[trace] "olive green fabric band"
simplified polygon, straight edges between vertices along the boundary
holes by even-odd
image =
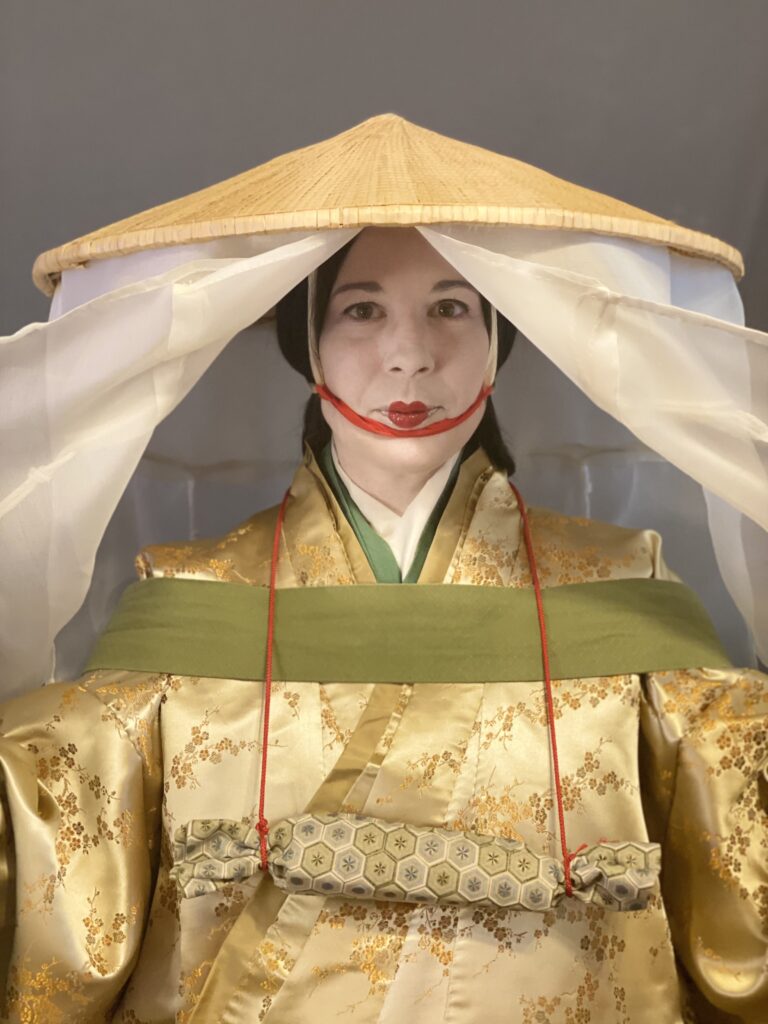
[[[331,682],[482,682],[539,680],[543,675],[534,590],[453,585],[364,585],[281,589],[277,591],[273,677],[280,680]],[[544,596],[552,678],[588,677],[690,667],[726,667],[731,665],[697,596],[681,583],[655,580],[615,580],[546,589]],[[88,669],[121,669],[208,677],[262,680],[264,676],[268,589],[237,584],[158,577],[128,586],[116,613],[91,656]]]

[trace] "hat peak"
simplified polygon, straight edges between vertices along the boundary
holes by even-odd
[[[383,124],[390,123],[409,123],[406,118],[394,112],[388,112],[376,115],[375,115],[367,119],[360,124],[370,124],[379,123]]]
[[[397,133],[403,129],[415,129],[421,131],[426,131],[404,117],[394,112],[387,112],[370,117],[342,133],[342,137],[354,137],[360,134],[368,135],[372,133],[377,134]],[[332,143],[333,139],[323,140]]]

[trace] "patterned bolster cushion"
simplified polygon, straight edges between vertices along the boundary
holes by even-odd
[[[416,826],[359,815],[340,813],[301,814],[281,821],[271,828],[268,839],[270,872],[276,885],[287,892],[433,904],[479,904],[514,910],[545,911],[556,905],[565,895],[563,866],[556,858],[535,853],[518,840],[427,826]],[[185,897],[203,895],[258,873],[260,861],[259,832],[248,823],[222,820],[196,820],[176,830],[172,874]],[[583,850],[570,862],[573,898],[619,911],[644,910],[651,895],[657,893],[661,851],[658,843],[604,840]]]

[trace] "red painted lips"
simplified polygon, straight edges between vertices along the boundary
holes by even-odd
[[[395,426],[403,428],[412,428],[417,427],[423,423],[430,413],[430,409],[422,402],[405,403],[403,402],[392,402],[387,410],[388,417]]]

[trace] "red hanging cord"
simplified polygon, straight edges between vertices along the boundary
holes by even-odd
[[[366,431],[388,437],[426,437],[442,433],[452,429],[462,423],[473,414],[493,391],[493,385],[483,387],[471,405],[458,416],[441,420],[422,428],[406,429],[397,429],[355,412],[352,408],[322,385],[315,385],[313,390],[323,399],[327,401],[350,422]]]
[[[268,822],[264,814],[266,789],[268,746],[272,681],[272,675],[276,581],[280,542],[286,506],[290,493],[290,489],[285,493],[278,511],[274,535],[270,571],[268,615],[264,694],[263,705],[262,754],[257,830],[260,837],[260,868],[264,871],[268,870],[267,848]]]
[[[569,897],[572,893],[570,863],[585,845],[570,854],[567,844],[557,744],[547,635],[542,595],[526,506],[518,489],[509,480],[509,485],[516,497],[521,517],[524,539],[536,601],[541,647],[548,726],[556,796],[561,850],[565,872],[565,892]],[[262,754],[258,818],[257,827],[260,837],[260,869],[268,871],[267,840],[269,825],[264,813],[266,788],[269,727],[272,680],[276,580],[280,541],[285,511],[290,491],[286,491],[279,508],[273,541],[270,574],[264,696],[263,709]]]
[[[570,874],[570,862],[583,847],[571,854],[568,849],[566,836],[564,812],[557,745],[549,659],[548,643],[541,588],[533,546],[526,506],[519,491],[513,483],[508,482],[517,500],[522,522],[524,539],[536,601],[541,647],[547,715],[557,806],[560,842],[565,872],[565,889],[568,896],[572,895],[572,886]]]

